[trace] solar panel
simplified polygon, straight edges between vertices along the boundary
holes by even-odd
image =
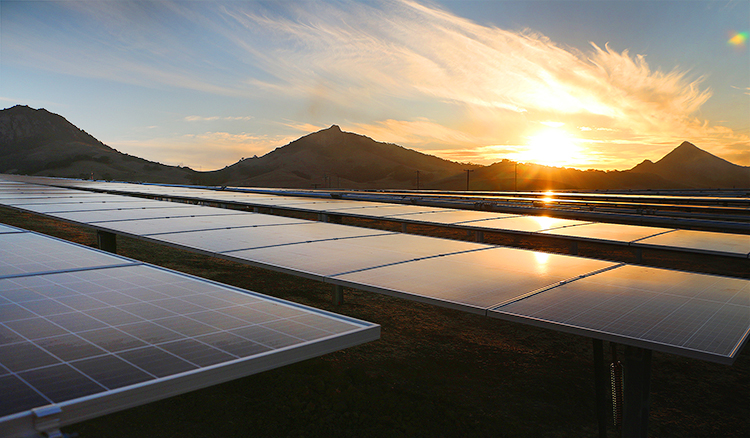
[[[336,283],[402,296],[412,299],[484,314],[486,309],[495,305],[556,284],[561,281],[617,265],[610,262],[508,248],[494,248],[425,259],[334,276],[332,280]]]
[[[174,209],[187,207],[189,205],[175,202],[160,201],[138,200],[132,197],[130,202],[88,202],[66,203],[25,204],[6,204],[38,213],[47,214],[66,212],[87,211],[126,210],[148,208],[169,208]]]
[[[144,236],[145,235],[187,232],[233,228],[299,224],[307,224],[311,222],[305,220],[235,211],[234,214],[229,215],[177,217],[135,220],[111,221],[106,223],[106,227],[112,231]],[[223,209],[211,208],[211,210],[228,211]]]
[[[155,235],[153,237],[161,241],[200,250],[218,253],[270,246],[308,242],[319,240],[329,240],[386,234],[390,233],[377,230],[371,230],[325,223],[311,222],[312,223],[266,227],[242,228]]]
[[[441,211],[413,214],[408,214],[400,215],[398,219],[407,220],[413,220],[428,224],[439,224],[450,225],[454,224],[481,225],[473,223],[488,220],[515,217],[519,215],[466,210],[460,210],[446,209]]]
[[[54,271],[100,267],[115,266],[134,262],[124,258],[100,251],[31,233],[8,233],[0,234],[0,278],[12,276],[35,274]]]
[[[713,254],[722,255],[731,255],[750,256],[750,235],[744,235],[688,230],[677,230],[668,233],[647,238],[636,242],[635,245],[644,247],[665,248],[690,248],[697,251]]]
[[[580,240],[607,241],[622,243],[627,243],[652,236],[665,233],[673,232],[673,229],[643,226],[628,225],[604,223],[588,223],[550,230],[541,231],[545,234],[560,236],[574,237]]]
[[[73,194],[46,194],[43,196],[31,196],[23,195],[16,198],[4,199],[4,203],[16,206],[31,206],[49,204],[58,204],[62,205],[81,204],[116,203],[122,203],[129,204],[145,201],[142,199],[126,196],[112,195],[105,195],[94,193],[80,195],[78,191]]]
[[[493,317],[516,320],[584,335],[717,362],[731,364],[750,334],[750,282],[741,279],[626,265],[562,285],[491,310],[488,315]]]
[[[460,241],[437,239],[428,237],[404,234],[391,234],[347,239],[318,241],[301,244],[295,244],[232,252],[230,257],[287,271],[294,271],[297,275],[306,274],[313,278],[332,276],[343,273],[397,263],[401,263],[421,258],[489,248],[489,246]]]
[[[27,436],[39,432],[37,418],[41,407],[57,413],[52,417],[60,421],[55,428],[137,405],[208,386],[379,338],[379,326],[159,268],[132,262],[125,266],[57,272],[0,279],[0,395],[0,429],[3,436]],[[99,256],[100,252],[30,233],[22,233],[48,243],[47,254],[55,253],[67,244],[78,258],[80,249]]]
[[[554,218],[543,216],[518,216],[498,219],[482,221],[472,225],[478,229],[493,230],[502,230],[526,233],[531,233],[558,228],[585,224],[590,222],[575,220]]]
[[[238,215],[243,213],[235,210],[197,206],[187,204],[170,203],[176,206],[166,205],[153,208],[145,208],[121,210],[110,210],[63,212],[49,214],[52,216],[72,221],[91,224],[103,222],[120,221],[126,221],[148,219],[171,218],[209,216]]]

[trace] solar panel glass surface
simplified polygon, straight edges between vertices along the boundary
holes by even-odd
[[[232,252],[231,257],[320,277],[330,276],[347,272],[445,254],[489,248],[488,246],[466,242],[438,239],[414,235],[392,234],[339,240],[329,240]]]
[[[641,239],[660,234],[673,232],[673,229],[653,227],[630,225],[603,223],[590,223],[543,231],[542,233],[551,235],[573,237],[584,240],[599,240],[612,241],[620,243],[629,243]]]
[[[235,210],[190,205],[186,204],[170,203],[176,205],[166,205],[155,208],[145,208],[121,210],[108,210],[86,211],[51,213],[51,216],[82,223],[95,224],[99,222],[124,221],[135,221],[145,219],[174,218],[189,217],[235,215],[242,213]]]
[[[486,309],[495,305],[556,284],[562,281],[615,265],[614,263],[597,260],[508,248],[492,248],[477,251],[432,258],[340,275],[332,278],[383,292],[399,294],[441,305],[449,305],[481,313]]]
[[[524,318],[527,322],[567,329],[577,333],[631,344],[635,341],[648,348],[730,364],[747,339],[750,328],[750,282],[744,279],[698,274],[637,266],[625,265],[562,285],[491,310],[488,314],[502,319],[510,316]]]
[[[672,232],[647,238],[636,242],[635,245],[647,247],[689,248],[705,252],[719,254],[726,254],[744,256],[750,255],[750,235],[731,234],[714,232],[687,230],[676,230]]]
[[[158,235],[159,240],[190,248],[219,253],[246,249],[323,240],[341,239],[354,237],[387,234],[391,233],[375,230],[371,230],[325,223],[312,222],[303,224],[293,224],[278,226],[228,229]]]
[[[433,212],[400,215],[398,219],[407,220],[413,220],[421,222],[447,225],[456,224],[464,224],[468,226],[479,225],[472,222],[504,218],[516,217],[519,215],[466,210],[445,209]]]
[[[137,235],[150,235],[168,233],[173,233],[246,227],[257,227],[279,225],[308,224],[309,221],[278,216],[274,216],[234,211],[235,214],[228,214],[212,216],[196,216],[178,217],[107,222],[106,226],[109,230]],[[226,211],[232,211],[212,207],[211,210]]]
[[[31,233],[6,233],[0,235],[0,278],[9,276],[26,275],[61,270],[99,267],[120,265],[133,262],[127,259],[99,251]]]
[[[545,216],[521,216],[519,217],[512,217],[482,221],[472,225],[475,227],[490,230],[502,230],[518,232],[538,232],[558,228],[585,224],[590,222],[575,220],[554,218]]]

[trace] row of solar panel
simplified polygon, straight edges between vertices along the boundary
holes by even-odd
[[[750,234],[737,234],[594,222],[537,216],[530,216],[397,204],[329,199],[312,199],[299,197],[236,192],[202,189],[121,183],[107,183],[73,180],[55,180],[55,184],[61,184],[76,187],[146,195],[198,200],[207,202],[232,203],[286,209],[324,214],[388,220],[414,224],[448,226],[481,232],[495,232],[549,236],[575,241],[595,242],[630,246],[637,249],[662,249],[745,258],[750,258]]]
[[[178,273],[100,251],[0,224],[0,436],[27,436],[42,432],[40,425],[49,423],[56,427],[284,365],[379,338],[379,326]],[[51,412],[55,421],[43,421],[46,412]]]
[[[353,227],[215,208],[118,196],[75,192],[64,189],[29,186],[25,192],[52,190],[64,198],[36,203],[1,201],[8,205],[91,226],[105,231],[133,236],[246,263],[296,274],[339,285],[405,297],[411,299],[607,340],[724,363],[732,363],[750,333],[750,280],[625,265],[597,260]]]

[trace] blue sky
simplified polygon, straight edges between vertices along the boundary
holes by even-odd
[[[645,159],[657,160],[685,139],[729,161],[750,166],[750,51],[738,32],[750,31],[750,1],[439,1],[394,0],[380,1],[160,1],[156,2],[100,1],[0,1],[0,107],[22,104],[54,111],[115,149],[151,160],[203,170],[219,169],[244,157],[259,156],[308,133],[336,124],[341,128],[453,160],[486,164],[507,159],[581,168],[627,169]]]

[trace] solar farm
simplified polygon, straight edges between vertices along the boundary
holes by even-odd
[[[0,392],[12,395],[0,401],[0,436],[51,436],[69,429],[85,436],[120,436],[119,423],[133,424],[130,434],[216,436],[258,429],[258,436],[290,435],[425,436],[743,436],[748,427],[748,353],[743,350],[750,332],[750,224],[741,220],[748,207],[732,207],[730,233],[701,228],[702,215],[686,230],[686,216],[656,224],[604,221],[456,208],[306,194],[3,176],[0,180],[0,199],[5,225],[0,225],[0,330]],[[228,392],[233,418],[200,419],[201,412],[225,397]],[[704,405],[702,415],[677,407],[692,400]],[[238,399],[248,406],[268,405],[245,415]],[[48,230],[78,244],[39,234]],[[232,385],[256,390],[235,395]],[[278,410],[272,424],[262,420]],[[209,429],[189,425],[203,421]]]

